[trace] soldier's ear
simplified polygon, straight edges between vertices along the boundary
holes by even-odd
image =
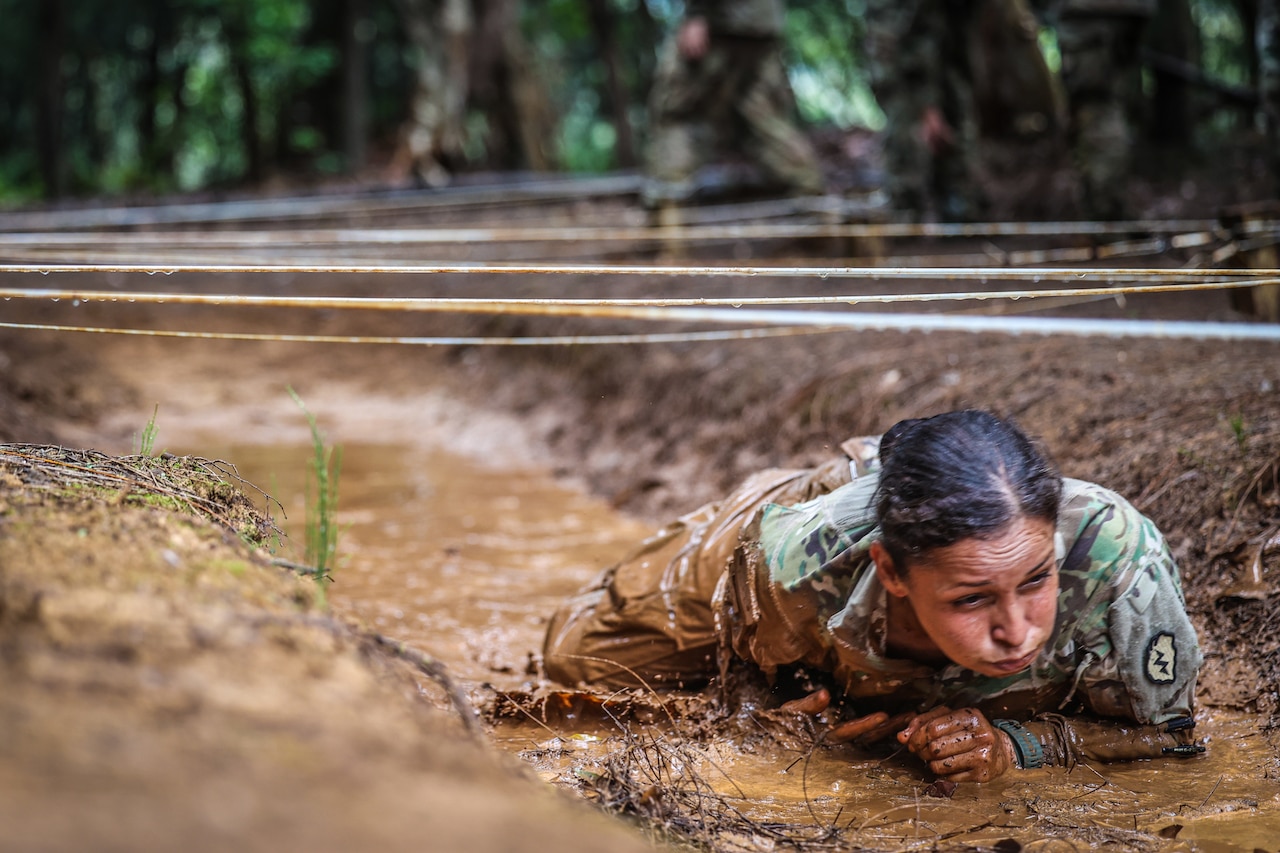
[[[877,576],[881,583],[888,593],[900,598],[907,598],[908,590],[902,575],[888,552],[878,540],[870,545],[869,554],[876,567]]]

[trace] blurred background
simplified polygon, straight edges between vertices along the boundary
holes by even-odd
[[[687,11],[679,0],[122,0],[108,4],[67,0],[2,0],[0,40],[0,202],[11,206],[95,196],[129,197],[241,189],[286,189],[347,184],[383,187],[436,186],[491,172],[599,173],[640,168],[649,128],[648,100],[661,43]],[[1134,130],[1135,178],[1165,179],[1175,197],[1202,192],[1182,177],[1213,171],[1220,201],[1239,202],[1274,193],[1265,99],[1267,0],[1160,0],[1141,27],[1140,81],[1125,107]],[[1061,102],[1059,24],[1048,4],[1015,0],[975,0],[958,4],[973,24],[953,37],[966,43],[979,133],[995,186],[1003,170],[1048,168],[1070,131]],[[869,78],[869,0],[791,0],[786,9],[783,54],[799,123],[822,157],[831,192],[872,189],[883,180],[876,147],[887,121]],[[995,212],[1030,218],[1061,214],[1041,196],[1035,203],[996,205]],[[1036,56],[1008,47],[1031,38]],[[1010,158],[1010,146],[1030,154]]]

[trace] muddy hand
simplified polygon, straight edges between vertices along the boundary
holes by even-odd
[[[864,744],[876,743],[898,733],[914,719],[916,715],[910,711],[891,716],[884,712],[878,712],[857,719],[844,722],[832,728],[828,734],[828,741],[841,743],[855,740]]]
[[[1006,735],[995,728],[980,711],[970,708],[954,711],[945,707],[939,707],[915,717],[898,736],[899,741],[906,745],[910,751],[925,761],[931,771],[949,781],[971,781],[986,782],[999,776],[1016,764],[1012,743]]]
[[[859,739],[865,743],[871,743],[893,734],[907,724],[914,715],[909,713],[891,717],[882,711],[859,718],[843,722],[830,728],[826,735],[826,741],[832,743],[844,743]],[[824,687],[805,697],[785,703],[781,706],[781,710],[815,716],[826,710],[830,704],[830,693]]]
[[[830,703],[830,694],[824,687],[802,698],[789,701],[780,706],[780,710],[787,712],[815,716],[826,710]]]

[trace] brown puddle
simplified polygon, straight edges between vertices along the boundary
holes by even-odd
[[[410,644],[445,662],[456,678],[471,683],[488,682],[504,690],[525,684],[529,652],[539,650],[546,619],[558,601],[574,591],[649,529],[613,513],[604,503],[560,486],[545,472],[489,468],[461,456],[403,446],[344,444],[339,482],[339,557],[327,595],[333,608],[370,629]],[[289,538],[279,555],[301,563],[310,446],[200,446],[199,454],[232,462],[241,476],[281,501],[287,518],[277,520]]]
[[[534,686],[527,669],[552,608],[649,530],[613,512],[604,503],[558,484],[545,472],[493,468],[464,457],[416,447],[350,444],[344,447],[339,493],[340,556],[328,597],[335,611],[441,659],[457,679],[515,692]],[[862,846],[925,850],[939,843],[985,845],[1013,837],[1031,849],[1091,849],[1250,851],[1280,846],[1280,767],[1251,716],[1215,711],[1201,713],[1200,728],[1210,747],[1207,756],[1178,761],[1016,772],[988,785],[963,783],[949,799],[927,796],[928,780],[909,757],[874,760],[850,747],[797,750],[779,741],[743,748],[729,740],[681,746],[677,760],[751,821],[838,827]],[[512,723],[498,724],[496,742],[532,763],[544,778],[572,786],[625,741],[598,725]],[[302,542],[306,469],[312,450],[303,446],[231,446],[194,442],[195,453],[234,462],[243,477],[282,500],[288,517],[281,525],[294,542]],[[662,724],[629,722],[632,736],[663,738]],[[280,556],[301,561],[300,548],[287,545]]]

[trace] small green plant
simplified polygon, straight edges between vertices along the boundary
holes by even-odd
[[[137,455],[146,456],[151,456],[155,455],[155,442],[158,432],[156,424],[158,413],[158,405],[157,403],[150,419],[138,437]]]
[[[1245,452],[1249,431],[1248,426],[1242,414],[1236,413],[1228,417],[1228,423],[1238,448],[1241,452]]]
[[[306,407],[299,395],[290,386],[287,390],[307,418],[311,433],[313,454],[309,462],[306,494],[307,508],[305,523],[305,562],[317,584],[317,595],[320,602],[324,603],[324,583],[332,580],[331,573],[335,565],[339,530],[336,520],[338,501],[338,488],[342,451],[340,446],[332,447],[326,445],[323,433],[319,429],[316,418]]]

